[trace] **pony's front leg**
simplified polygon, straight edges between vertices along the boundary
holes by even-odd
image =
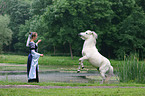
[[[81,63],[81,62],[80,60],[78,68],[77,73],[79,73],[81,68],[80,69]]]
[[[81,68],[82,65],[82,70],[84,68],[83,63],[84,60],[89,59],[85,56],[83,56],[83,57],[79,59],[79,65],[77,73],[79,73]]]

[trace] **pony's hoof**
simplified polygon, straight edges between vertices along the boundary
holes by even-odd
[[[81,68],[84,69],[84,67]]]
[[[80,73],[80,71],[77,71],[77,73]]]
[[[100,84],[104,84],[106,82],[102,81],[101,80]]]

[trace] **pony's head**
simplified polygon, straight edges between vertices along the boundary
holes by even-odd
[[[83,40],[86,40],[90,38],[95,38],[96,40],[98,36],[94,31],[88,30],[85,32],[83,32],[79,33],[79,34]]]

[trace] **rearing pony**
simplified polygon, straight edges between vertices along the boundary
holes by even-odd
[[[80,72],[80,68],[82,64],[82,69],[84,68],[83,63],[84,60],[88,60],[92,65],[93,66],[96,68],[100,67],[99,68],[99,69],[102,79],[102,83],[107,82],[110,78],[112,74],[113,76],[113,68],[110,63],[110,62],[107,58],[103,56],[99,53],[97,48],[96,47],[96,40],[98,36],[94,31],[87,30],[86,32],[83,32],[79,34],[84,41],[85,39],[85,41],[83,45],[82,54],[84,56],[79,59],[79,64],[80,64],[77,72],[79,73]],[[109,72],[109,74],[106,79],[105,74],[108,70]]]

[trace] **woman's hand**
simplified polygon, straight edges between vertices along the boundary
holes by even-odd
[[[37,44],[41,42],[41,40],[38,40]]]
[[[39,55],[43,57],[43,54],[41,54]]]

